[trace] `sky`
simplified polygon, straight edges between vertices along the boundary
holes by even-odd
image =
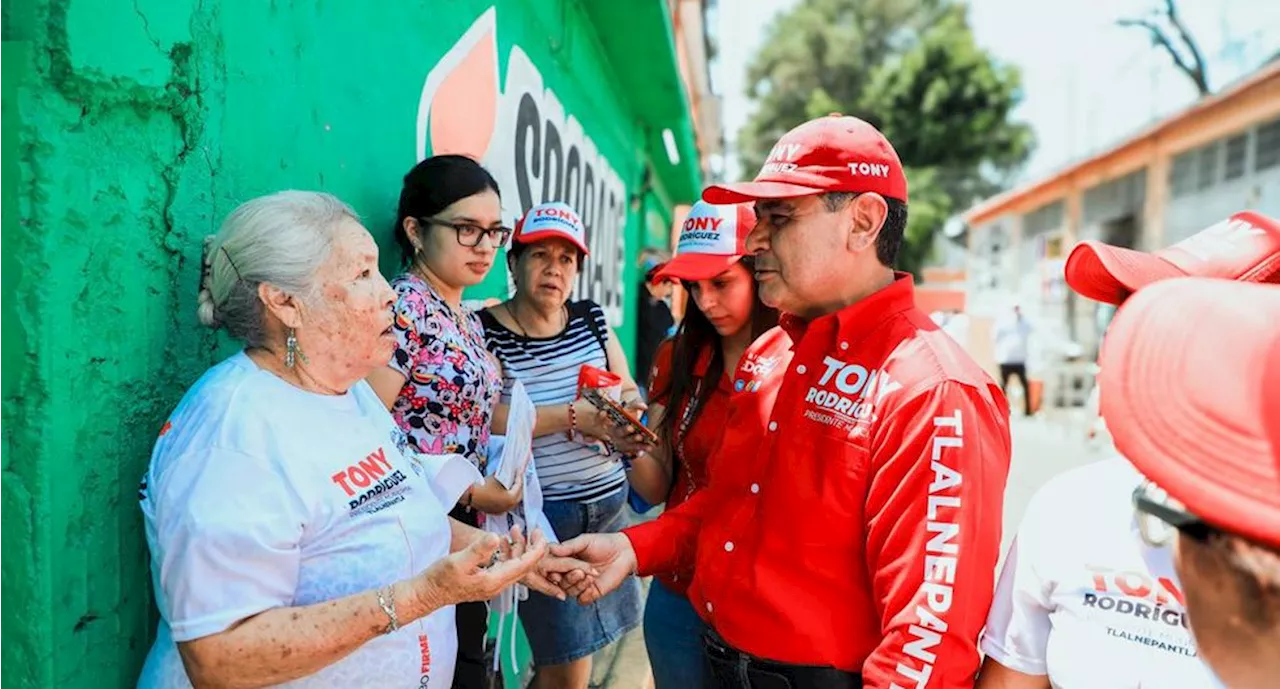
[[[1136,17],[1163,3],[1158,0],[971,0],[971,23],[978,43],[1000,60],[1022,68],[1024,98],[1013,117],[1032,124],[1038,144],[1023,173],[1024,180],[1036,180],[1073,161],[1114,144],[1161,117],[1177,111],[1194,100],[1194,89],[1142,30],[1116,27],[1113,22],[1120,17]],[[1280,51],[1280,3],[1275,0],[1179,0],[1179,11],[1206,57],[1211,88],[1217,90],[1255,69],[1264,59]],[[716,32],[719,54],[712,68],[713,88],[722,95],[725,130],[730,148],[752,107],[745,95],[745,67],[763,40],[764,31],[776,13],[793,6],[797,0],[720,0],[710,28]],[[738,177],[736,161],[729,161],[726,175],[731,179]]]

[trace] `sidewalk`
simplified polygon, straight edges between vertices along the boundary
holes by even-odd
[[[1006,489],[1002,553],[1006,552],[1028,503],[1037,489],[1056,474],[1104,457],[1101,448],[1090,447],[1085,438],[1083,418],[1077,418],[1079,410],[1071,410],[1048,420],[1040,418],[1026,419],[1016,415],[1012,420],[1013,454],[1010,473]],[[616,644],[596,654],[591,687],[595,689],[651,689],[653,685],[641,629],[635,629]],[[643,583],[646,593],[649,582],[647,578]]]

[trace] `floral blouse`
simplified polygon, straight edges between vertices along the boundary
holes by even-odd
[[[481,323],[477,314],[469,312],[462,323],[457,320],[451,308],[431,286],[416,275],[406,273],[396,277],[391,283],[397,294],[394,326],[398,344],[389,366],[406,376],[406,381],[391,410],[396,421],[406,433],[411,447],[423,454],[461,454],[483,472],[487,459],[492,414],[502,389],[502,379],[497,366],[487,353]]]

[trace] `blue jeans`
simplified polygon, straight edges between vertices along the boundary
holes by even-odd
[[[530,590],[528,600],[519,603],[518,613],[531,649],[535,667],[569,663],[590,655],[613,642],[640,623],[640,600],[639,581],[629,576],[620,587],[592,604],[582,605],[572,598],[562,601]],[[584,533],[615,533],[627,526],[626,503],[628,488],[624,485],[612,494],[593,503],[549,500],[544,505],[543,510],[558,538],[564,541]]]
[[[655,579],[651,584],[645,608],[643,629],[646,646],[655,682],[655,689],[701,689],[704,685],[704,659],[702,638],[705,626],[686,596],[671,590]]]

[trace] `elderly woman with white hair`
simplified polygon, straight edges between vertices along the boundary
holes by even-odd
[[[478,473],[460,458],[419,456],[406,450],[403,434],[364,377],[386,364],[395,345],[391,319],[395,295],[377,269],[378,248],[351,208],[327,194],[291,191],[254,199],[235,210],[207,245],[199,302],[200,321],[244,342],[245,348],[210,369],[189,389],[162,429],[140,489],[160,624],[139,683],[142,687],[239,686],[412,686],[435,689],[451,685],[456,648],[454,604],[488,599],[518,580],[555,595],[545,575],[572,570],[576,562],[544,560],[545,541],[537,531],[527,541],[515,530],[507,541],[449,519],[446,514]]]

